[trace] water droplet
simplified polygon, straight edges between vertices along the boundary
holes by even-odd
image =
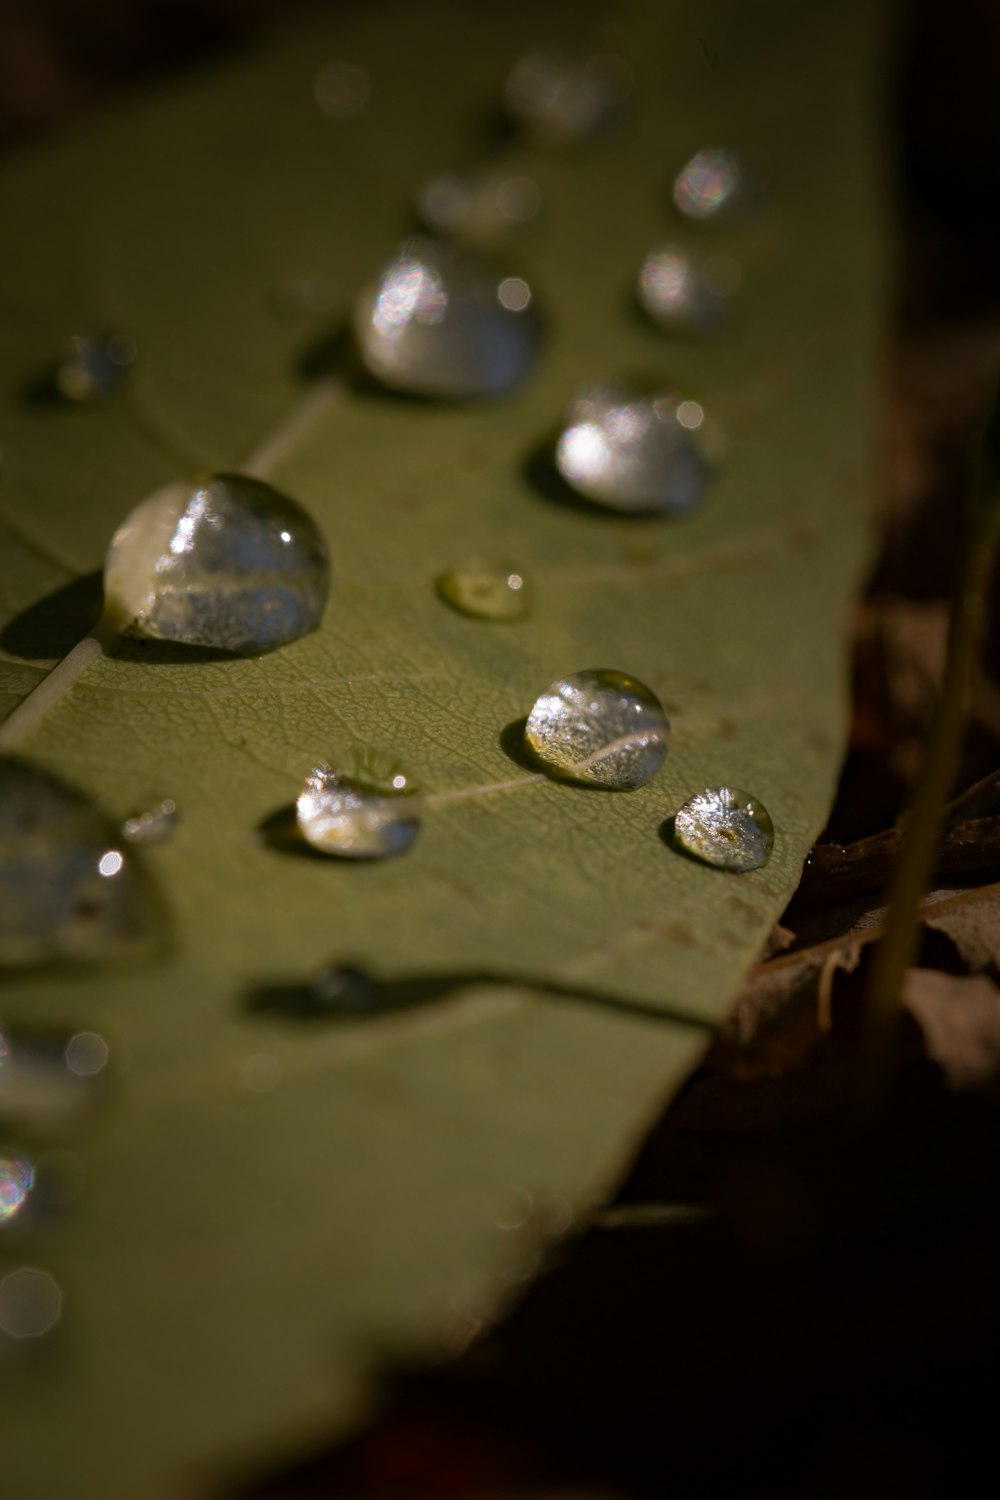
[[[544,768],[559,777],[612,790],[630,790],[644,785],[657,773],[669,750],[669,723],[661,703],[650,689],[637,680],[616,670],[587,670],[557,680],[536,701],[526,722],[525,741]]]
[[[737,157],[731,150],[723,148],[707,148],[697,152],[680,171],[674,182],[673,195],[677,207],[685,217],[700,221],[714,218],[731,209],[739,202],[745,185],[743,169]]]
[[[167,798],[154,806],[125,820],[121,828],[122,836],[129,842],[140,844],[156,844],[164,842],[172,836],[179,822],[179,815],[175,801]]]
[[[47,1272],[31,1267],[22,1267],[9,1273],[0,1280],[0,1331],[12,1338],[21,1339],[43,1337],[57,1324],[62,1312],[62,1293],[55,1279]]]
[[[8,1222],[14,1218],[24,1206],[34,1184],[35,1174],[32,1164],[23,1156],[13,1153],[0,1155],[0,1224]]]
[[[417,197],[417,210],[422,222],[433,234],[475,242],[488,242],[530,222],[537,216],[541,202],[540,190],[533,180],[524,176],[489,173],[469,176],[442,174],[433,178],[422,187]]]
[[[262,653],[294,640],[318,626],[329,589],[326,545],[313,521],[297,504],[258,479],[220,473],[192,489],[177,486],[162,490],[139,505],[126,519],[112,539],[104,568],[107,601],[144,636],[243,654]]]
[[[726,284],[724,275],[713,275],[677,246],[667,245],[650,251],[639,273],[637,292],[640,304],[654,322],[667,331],[674,333],[708,334],[716,330],[726,319],[728,308],[728,293],[718,289]]]
[[[614,383],[587,389],[571,406],[556,449],[556,464],[562,476],[581,496],[616,510],[632,513],[686,514],[699,504],[711,474],[704,441],[694,434],[701,421],[693,420],[696,410],[704,415],[702,407],[669,391],[645,395]]]
[[[73,962],[129,955],[150,941],[154,927],[150,887],[116,845],[117,829],[86,796],[46,772],[9,756],[0,758],[0,968],[64,961]]]
[[[84,404],[100,401],[114,392],[137,355],[137,346],[134,340],[122,333],[108,336],[91,336],[75,335],[68,340],[66,350],[54,373],[54,384],[58,394],[68,401]]]
[[[737,872],[746,872],[762,866],[770,856],[774,841],[773,823],[766,809],[746,792],[734,787],[707,788],[688,799],[678,811],[674,820],[674,838],[683,849],[709,864]]]
[[[510,117],[542,145],[561,147],[587,140],[600,132],[617,114],[631,90],[632,71],[622,58],[612,55],[584,56],[538,51],[527,54],[517,62],[508,77],[505,88],[505,104]]]
[[[362,359],[370,374],[389,388],[436,399],[457,400],[501,395],[514,389],[526,377],[534,361],[539,343],[539,323],[526,298],[518,310],[504,304],[498,292],[505,279],[462,250],[417,237],[408,240],[382,272],[378,283],[362,293],[355,311],[355,328]]]
[[[339,777],[322,762],[309,773],[296,805],[297,824],[303,836],[311,846],[326,854],[355,859],[372,859],[401,854],[411,846],[419,830],[420,822],[413,797],[404,791],[387,794],[383,791],[375,791],[357,781]]]
[[[523,618],[528,612],[530,605],[529,593],[523,573],[511,563],[471,559],[444,572],[437,580],[436,586],[441,597],[461,613],[477,618],[498,621],[511,621]]]
[[[345,120],[355,118],[363,112],[369,101],[371,90],[370,79],[365,69],[355,62],[339,60],[325,65],[316,75],[314,82],[314,98],[319,109],[329,117]]]

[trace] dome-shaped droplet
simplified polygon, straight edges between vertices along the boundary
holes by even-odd
[[[496,240],[529,223],[537,216],[541,201],[540,189],[532,179],[521,175],[495,172],[478,175],[441,174],[431,179],[420,189],[417,199],[417,211],[423,223],[430,232],[443,238],[454,238],[475,243]]]
[[[411,845],[419,832],[420,822],[414,797],[403,788],[389,793],[354,780],[340,777],[324,764],[320,764],[308,774],[296,804],[296,819],[300,832],[311,846],[323,853],[350,859],[375,859],[404,853]]]
[[[18,1153],[2,1153],[0,1157],[0,1224],[8,1222],[12,1219],[24,1208],[34,1183],[34,1169],[30,1161]]]
[[[318,626],[329,589],[326,545],[313,521],[297,504],[261,481],[240,475],[219,474],[192,488],[177,486],[162,490],[136,507],[112,538],[105,565],[105,589],[108,606],[145,636],[248,655],[264,652],[295,640]]]
[[[680,847],[706,863],[736,872],[747,872],[765,864],[773,849],[774,835],[772,820],[763,805],[743,790],[726,786],[706,789],[689,798],[678,811],[674,820],[674,836]]]
[[[710,475],[710,466],[698,431],[705,417],[701,404],[666,391],[651,395],[639,394],[623,386],[611,384],[588,389],[571,406],[556,448],[556,465],[561,475],[581,496],[616,510],[631,513],[684,514],[699,505]]]
[[[669,719],[656,695],[641,682],[619,671],[587,670],[556,680],[536,701],[526,722],[525,741],[544,768],[559,777],[613,790],[628,790],[644,785],[656,774],[669,751]]]
[[[697,221],[712,219],[732,210],[740,202],[745,190],[745,178],[741,163],[733,151],[725,148],[707,148],[697,152],[679,172],[674,182],[673,195],[676,206],[685,217]]]
[[[653,321],[668,332],[686,334],[707,334],[716,330],[726,320],[731,292],[735,287],[732,273],[727,281],[714,264],[722,257],[712,257],[703,265],[676,245],[664,245],[650,252],[642,265],[637,282],[637,296],[642,307]]]
[[[379,282],[362,293],[355,311],[355,328],[361,356],[370,374],[386,387],[434,399],[453,400],[498,396],[515,389],[528,374],[538,350],[539,329],[530,294],[512,302],[502,294],[507,280],[465,251],[417,236],[406,242],[381,274]]]
[[[55,389],[65,400],[83,404],[97,402],[114,393],[136,357],[137,348],[134,340],[123,333],[100,336],[75,335],[68,340],[65,352],[55,369],[53,377]]]
[[[82,794],[46,772],[16,759],[0,757],[0,969],[62,961],[77,962],[127,955],[149,942],[155,925],[151,892],[122,850],[119,830]]]
[[[559,147],[578,143],[595,135],[611,120],[621,107],[631,88],[631,70],[622,58],[611,55],[580,56],[555,52],[536,51],[525,55],[513,67],[505,86],[505,105],[510,116],[540,144]]]
[[[523,618],[530,608],[529,593],[523,573],[509,562],[470,559],[442,573],[437,580],[437,590],[445,601],[461,613],[478,618],[496,621],[511,621]]]

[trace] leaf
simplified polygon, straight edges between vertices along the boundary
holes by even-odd
[[[293,438],[274,478],[319,521],[330,543],[334,589],[320,632],[258,661],[193,661],[132,643],[90,667],[21,749],[123,817],[171,796],[181,810],[180,832],[145,858],[171,905],[178,944],[170,960],[138,970],[34,979],[2,996],[9,1022],[90,1027],[110,1040],[112,1100],[83,1141],[86,1194],[45,1241],[7,1237],[12,1254],[44,1263],[63,1283],[67,1307],[44,1361],[18,1363],[17,1426],[5,1437],[4,1474],[12,1491],[135,1496],[184,1473],[359,1419],[378,1359],[432,1353],[503,1300],[529,1256],[499,1225],[520,1193],[563,1195],[578,1214],[604,1193],[662,1101],[689,1069],[785,903],[830,802],[843,734],[843,621],[866,556],[872,416],[880,344],[881,252],[872,102],[877,6],[757,7],[637,4],[616,11],[616,43],[637,68],[632,122],[588,151],[516,159],[541,185],[545,213],[519,253],[548,317],[549,343],[538,377],[516,398],[489,407],[437,408],[342,387],[314,424],[297,425],[301,358],[332,329],[275,317],[269,292],[287,276],[321,272],[343,308],[398,239],[417,183],[477,153],[482,125],[512,60],[541,36],[588,46],[596,10],[565,12],[424,5],[333,17],[230,68],[187,81],[66,143],[15,161],[2,184],[4,381],[0,578],[3,708],[13,706],[89,622],[88,578],[122,515],[178,471],[174,451],[230,469],[273,428]],[[681,521],[636,523],[561,507],[532,485],[529,461],[581,384],[641,367],[699,394],[729,436],[730,457],[702,511]],[[652,243],[685,236],[669,214],[669,176],[698,145],[731,139],[766,165],[768,195],[758,219],[701,238],[744,265],[743,307],[729,337],[706,347],[667,343],[629,309],[630,280]],[[538,693],[560,673],[598,665],[632,672],[659,692],[674,720],[673,752],[652,785],[618,796],[534,779],[503,747]],[[264,835],[319,757],[340,765],[372,747],[396,757],[430,797],[423,834],[405,859],[364,869],[285,853]],[[766,803],[778,833],[771,863],[743,879],[697,865],[666,846],[659,828],[691,791],[732,779]],[[442,998],[370,1020],[309,1026],[247,1007],[260,985],[300,985],[328,962],[363,964],[388,983],[431,980]],[[16,394],[72,330],[114,326],[135,336],[141,354],[132,388],[85,412],[24,402]],[[441,568],[475,552],[512,558],[536,591],[529,621],[495,626],[458,617],[434,596]],[[320,117],[310,92],[318,67],[345,56],[370,69],[372,104],[352,122]]]
[[[921,1027],[928,1054],[941,1068],[950,1087],[958,1090],[978,1088],[995,1083],[1000,1065],[1000,990],[986,975],[956,976],[929,969],[913,968],[906,975],[903,1000]]]

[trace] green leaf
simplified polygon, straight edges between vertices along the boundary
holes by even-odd
[[[617,48],[636,66],[634,106],[620,132],[577,152],[516,159],[542,186],[544,213],[517,253],[545,308],[549,337],[540,371],[520,395],[492,406],[444,409],[342,389],[291,440],[275,481],[309,510],[329,537],[334,583],[321,630],[261,660],[187,662],[133,646],[94,663],[21,749],[93,795],[116,820],[171,796],[183,815],[177,836],[145,857],[172,910],[176,949],[150,966],[5,984],[6,1021],[100,1030],[112,1047],[110,1100],[77,1141],[87,1182],[79,1203],[43,1231],[11,1222],[0,1255],[53,1270],[66,1292],[64,1319],[33,1359],[11,1359],[3,1474],[12,1494],[126,1496],[358,1419],[381,1358],[439,1351],[504,1299],[541,1244],[533,1226],[507,1231],[511,1203],[560,1195],[579,1217],[606,1192],[651,1118],[691,1065],[787,898],[830,803],[844,731],[844,617],[865,560],[881,304],[881,228],[873,102],[878,9],[862,0],[796,7],[692,4],[617,6],[612,36],[595,8],[567,11],[426,4],[343,14],[11,164],[2,185],[4,374],[0,500],[1,708],[13,707],[85,625],[74,581],[99,567],[110,532],[137,500],[179,473],[169,449],[230,469],[297,406],[302,352],[330,329],[276,317],[270,290],[296,272],[327,276],[343,310],[404,230],[415,185],[476,155],[508,65],[538,40]],[[629,521],[560,507],[535,489],[526,465],[581,384],[638,370],[694,391],[726,431],[730,454],[702,510],[684,521]],[[672,714],[675,747],[652,785],[617,796],[535,779],[505,751],[502,734],[558,674],[596,666],[628,671],[655,688]],[[395,756],[431,798],[422,835],[404,859],[366,868],[284,853],[261,834],[318,757],[343,765],[367,746]],[[632,312],[628,288],[647,249],[680,238],[738,257],[746,274],[739,315],[727,337],[705,347],[668,342]],[[393,1015],[324,1027],[247,1011],[247,994],[264,983],[302,983],[329,961],[360,963],[390,981],[441,975],[501,975]],[[744,878],[700,866],[665,845],[659,827],[693,790],[731,780],[766,803],[778,833],[771,863]],[[72,331],[122,327],[140,344],[134,387],[87,411],[24,402],[16,394]],[[740,226],[681,230],[670,213],[669,178],[697,146],[730,142],[758,158],[767,188],[759,216]],[[512,558],[532,580],[535,608],[525,622],[492,625],[460,617],[435,596],[436,574],[476,552]],[[357,60],[372,74],[371,106],[349,122],[322,117],[311,99],[314,73],[333,57]]]

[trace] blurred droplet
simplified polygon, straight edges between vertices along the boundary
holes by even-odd
[[[104,568],[107,603],[144,636],[242,654],[262,653],[299,638],[319,625],[329,588],[326,544],[312,520],[297,504],[258,479],[221,473],[192,489],[177,486],[159,492],[137,506],[112,538]]]
[[[711,273],[676,245],[665,245],[649,253],[639,273],[637,293],[641,306],[656,324],[671,333],[704,335],[717,330],[724,322],[727,315],[729,294],[718,289],[726,277]]]
[[[552,52],[537,51],[525,55],[513,67],[505,86],[505,103],[509,115],[541,145],[560,147],[579,143],[599,133],[620,110],[632,87],[631,70],[622,58],[613,55],[581,56]]]
[[[740,200],[745,186],[743,169],[735,153],[725,148],[707,148],[697,152],[680,171],[674,182],[673,195],[676,206],[685,217],[699,221],[711,219],[731,210]]]
[[[437,589],[442,598],[461,613],[477,618],[498,621],[511,621],[523,618],[529,610],[529,596],[523,573],[508,562],[471,559],[444,572],[437,580]]]
[[[82,404],[95,403],[115,392],[137,355],[137,345],[133,339],[123,333],[106,336],[91,336],[75,335],[68,340],[66,351],[55,370],[54,383],[56,390],[65,400]]]
[[[418,237],[408,240],[381,274],[379,281],[360,296],[355,313],[355,328],[361,356],[370,374],[389,388],[436,399],[456,400],[503,395],[525,379],[536,357],[539,341],[538,321],[521,293],[521,308],[513,310],[501,301],[498,290],[504,279],[466,251]]]
[[[417,210],[424,225],[433,233],[442,237],[487,243],[531,222],[537,216],[541,202],[540,190],[533,180],[524,176],[489,173],[478,175],[441,174],[428,181],[418,193]]]
[[[67,1048],[72,1039],[64,1032],[7,1030],[0,1037],[0,1119],[20,1128],[57,1131],[95,1103],[99,1091],[100,1075],[77,1073],[68,1065]]]
[[[355,118],[363,112],[370,100],[371,86],[368,72],[356,62],[339,60],[327,64],[316,75],[314,82],[314,98],[319,109],[329,117],[343,120]]]
[[[31,1162],[20,1154],[0,1152],[0,1224],[8,1222],[14,1218],[24,1206],[34,1184],[35,1172]]]
[[[616,510],[638,514],[685,514],[699,505],[710,476],[710,467],[704,443],[693,434],[701,424],[696,412],[704,413],[701,407],[668,391],[646,395],[614,383],[585,390],[571,406],[556,448],[556,466],[563,477],[581,496]]]
[[[679,846],[706,863],[739,873],[747,872],[763,865],[771,854],[774,842],[773,822],[764,806],[743,790],[726,786],[706,789],[689,798],[678,811],[674,820],[674,837]]]
[[[130,842],[140,844],[157,844],[167,841],[173,834],[179,822],[179,815],[175,801],[167,798],[154,806],[125,820],[121,829],[122,836]]]
[[[558,778],[581,782],[611,790],[628,790],[642,786],[658,772],[669,750],[670,727],[664,710],[654,693],[640,681],[618,671],[600,669],[580,672],[557,680],[536,700],[526,722],[525,739],[540,764]]]
[[[522,312],[529,306],[531,299],[531,288],[523,278],[517,277],[508,277],[500,282],[497,294],[502,306],[511,312]]]
[[[22,1267],[9,1273],[0,1280],[0,1331],[11,1338],[22,1339],[42,1337],[53,1328],[61,1316],[63,1299],[61,1290],[53,1277],[47,1272],[31,1267]]]
[[[117,829],[86,796],[41,769],[11,757],[0,757],[0,968],[59,962],[88,961],[132,954],[151,942],[155,934],[157,915],[150,888],[115,844]]]
[[[400,854],[409,849],[419,832],[420,822],[414,798],[404,792],[389,794],[373,791],[358,782],[338,777],[329,766],[321,763],[308,774],[296,805],[297,825],[307,842],[322,853],[350,859],[376,859]]]
[[[67,1067],[79,1077],[91,1077],[101,1072],[107,1064],[109,1057],[109,1049],[104,1039],[98,1033],[83,1031],[72,1036],[66,1046],[64,1053]]]
[[[245,1087],[253,1093],[267,1093],[272,1091],[281,1083],[282,1072],[280,1064],[272,1054],[260,1053],[245,1059],[242,1068],[242,1076]]]

